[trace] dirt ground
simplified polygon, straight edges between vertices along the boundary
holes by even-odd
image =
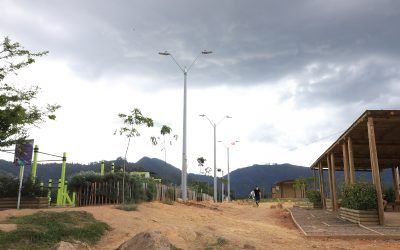
[[[270,209],[271,203],[262,203],[259,208],[246,204],[231,203],[217,204],[207,203],[203,205],[189,205],[177,203],[171,205],[154,202],[139,205],[138,210],[129,212],[116,209],[112,206],[73,208],[55,208],[50,211],[83,210],[91,213],[98,219],[107,223],[112,227],[93,249],[114,249],[138,233],[147,230],[158,230],[168,238],[172,244],[179,248],[186,249],[314,249],[400,249],[400,241],[392,240],[355,240],[333,239],[313,239],[305,238],[293,224],[289,213],[281,209]],[[0,222],[10,216],[19,216],[33,213],[38,210],[26,209],[20,211],[12,210],[0,211]],[[290,203],[283,206],[290,206]]]

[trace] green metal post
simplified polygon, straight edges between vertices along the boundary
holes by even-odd
[[[63,191],[63,196],[62,200],[63,204],[61,205],[66,205],[67,198],[68,194],[68,181],[66,181],[64,182]]]
[[[31,172],[31,178],[32,182],[35,182],[36,178],[37,166],[38,154],[39,150],[38,145],[35,145],[34,147],[34,151],[32,167]]]
[[[75,206],[76,204],[76,192],[73,192],[72,195],[72,204],[70,204]]]
[[[48,201],[49,206],[51,203],[52,185],[52,179],[49,179],[48,182],[48,195],[47,193]]]
[[[114,173],[115,167],[114,163],[112,163],[111,166],[111,173]]]
[[[104,169],[105,165],[104,161],[105,160],[101,161],[101,176],[104,176]]]
[[[65,151],[63,154],[62,162],[61,177],[61,179],[59,184],[60,186],[59,191],[60,193],[59,198],[57,201],[57,205],[63,205],[65,204],[64,199],[65,201],[65,192],[64,187],[65,179],[66,169],[66,165],[67,155]]]
[[[56,204],[57,206],[61,205],[62,190],[60,189],[62,188],[61,179],[58,179],[57,192],[57,197]]]

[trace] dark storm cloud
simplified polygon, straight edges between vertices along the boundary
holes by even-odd
[[[153,88],[168,87],[164,83],[181,84],[181,76],[170,59],[159,56],[157,52],[167,50],[172,51],[179,62],[188,65],[198,52],[204,49],[212,49],[215,53],[199,60],[189,76],[193,87],[222,84],[243,85],[272,84],[289,77],[296,79],[299,83],[295,93],[291,93],[300,104],[313,104],[317,102],[351,102],[355,100],[367,101],[372,96],[391,90],[393,84],[399,80],[400,34],[397,29],[400,23],[400,1],[344,0],[330,1],[305,0],[301,1],[96,1],[11,1],[5,2],[24,12],[20,16],[6,11],[1,20],[0,29],[8,35],[22,37],[24,43],[37,48],[49,49],[54,57],[66,60],[76,72],[90,79],[103,76],[141,75],[163,80]],[[307,70],[317,64],[316,69]]]

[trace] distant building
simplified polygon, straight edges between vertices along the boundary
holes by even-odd
[[[304,193],[300,189],[296,189],[294,186],[294,180],[285,180],[275,183],[272,187],[272,198],[304,198]]]
[[[150,172],[130,172],[131,175],[135,175],[145,178],[150,178]]]

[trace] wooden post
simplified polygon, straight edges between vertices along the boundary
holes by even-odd
[[[375,187],[377,194],[378,211],[379,217],[379,223],[384,226],[384,211],[382,195],[381,184],[379,172],[379,166],[377,152],[375,136],[373,117],[369,117],[367,122],[369,143],[371,167],[372,170]]]
[[[399,180],[398,171],[398,167],[392,167],[393,184],[394,186],[395,198],[397,201],[400,200],[399,189]]]
[[[314,190],[317,190],[317,186],[316,173],[316,169],[313,169],[313,176]]]
[[[333,185],[332,176],[332,171],[331,171],[332,169],[329,154],[327,157],[328,172],[329,176],[330,195],[332,207],[333,210],[334,208],[334,204],[333,191],[333,187],[332,183]]]
[[[344,143],[342,145],[343,158],[344,168],[344,175],[345,183],[346,185],[350,183],[349,172],[349,163],[348,152],[347,145],[348,144]]]
[[[321,200],[323,208],[326,208],[326,203],[324,190],[324,186],[323,171],[321,162],[320,161],[318,165],[319,169],[319,187],[321,196]]]
[[[349,180],[352,185],[355,181],[356,181],[355,176],[354,155],[353,150],[353,146],[351,137],[349,137],[347,142],[348,144],[348,148],[349,166]]]
[[[333,197],[333,209],[335,212],[338,208],[337,198],[336,189],[336,175],[335,162],[334,155],[332,152],[330,155],[331,164],[332,178]]]

